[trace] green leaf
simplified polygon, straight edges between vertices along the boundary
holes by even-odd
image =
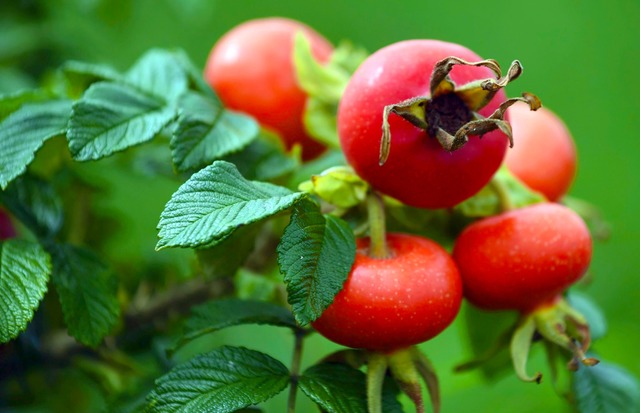
[[[512,208],[519,208],[545,201],[545,196],[528,188],[512,174],[507,168],[503,166],[496,173],[489,184],[479,191],[476,195],[457,205],[455,209],[464,215],[470,217],[484,217],[499,214],[503,209],[499,195],[496,188],[500,188]]]
[[[195,93],[189,93],[183,96],[180,105],[181,111],[176,129],[171,140],[171,147],[173,155],[173,161],[178,170],[183,171],[202,167],[217,159],[242,149],[255,139],[259,130],[258,124],[250,117],[224,109],[219,102]]]
[[[199,249],[196,251],[203,275],[209,278],[222,277],[232,277],[244,263],[255,247],[256,239],[262,227],[262,222],[240,227],[221,242],[210,248]]]
[[[85,345],[96,346],[115,326],[118,321],[120,310],[116,295],[117,289],[117,280],[109,269],[95,254],[88,250],[69,245],[57,245],[52,248],[54,267],[52,278],[58,294],[69,333]]]
[[[0,185],[2,189],[6,188],[9,182],[25,171],[27,167],[33,160],[36,152],[46,140],[57,135],[63,134],[66,130],[71,110],[71,100],[52,100],[38,103],[27,103],[23,105],[0,122]]]
[[[0,202],[6,206],[17,218],[40,238],[53,238],[61,229],[64,218],[64,214],[62,202],[54,188],[49,182],[30,174],[25,174],[12,182],[5,191],[0,192]]]
[[[333,53],[329,62],[325,64],[318,62],[313,55],[309,41],[303,34],[298,34],[295,39],[293,57],[298,81],[308,97],[303,118],[306,130],[316,139],[331,147],[340,148],[339,139],[337,134],[336,119],[337,106],[351,75],[357,67],[366,57],[367,53],[360,49],[355,48],[350,43],[342,42]]]
[[[365,374],[356,369],[340,364],[323,363],[309,368],[300,376],[299,386],[302,391],[306,395],[323,409],[330,413],[367,413],[367,403],[365,379]]]
[[[77,61],[68,61],[61,67],[60,71],[66,82],[67,94],[74,97],[79,96],[93,83],[101,81],[123,81],[123,76],[114,69],[106,65],[94,64]]]
[[[335,296],[341,289],[347,278],[355,258],[355,240],[352,229],[339,218],[322,214],[318,206],[310,200],[298,203],[295,207],[289,225],[286,227],[280,243],[277,249],[279,265],[287,286],[288,300],[292,307],[296,319],[302,326],[317,319],[333,301]]]
[[[359,370],[342,364],[330,363],[323,363],[308,368],[300,377],[299,385],[302,392],[306,395],[325,411],[331,413],[367,413],[366,375]],[[383,412],[388,413],[403,413],[402,407],[397,399],[398,389],[393,380],[385,380],[383,390]]]
[[[253,141],[245,148],[240,152],[229,155],[223,159],[236,165],[241,174],[248,179],[253,180],[266,181],[273,180],[296,170],[300,164],[300,159],[284,153],[282,146],[279,142],[274,142],[269,140],[261,133],[257,139]]]
[[[51,96],[42,90],[36,89],[34,90],[25,90],[7,94],[0,96],[0,121],[4,120],[8,116],[20,108],[23,104],[30,103],[41,102],[45,100],[51,99]]]
[[[154,389],[147,398],[148,402],[147,413],[196,412],[224,413],[231,412],[266,400],[281,392],[289,384],[289,372],[282,363],[266,354],[244,348],[225,346],[197,357],[186,363],[178,366],[165,375],[156,380]]]
[[[150,140],[175,118],[176,114],[175,107],[168,105],[164,99],[138,90],[130,85],[107,82],[99,82],[92,84],[79,101],[74,104],[67,136],[70,150],[74,158],[79,161],[96,160]]]
[[[227,327],[245,324],[262,324],[293,328],[298,327],[290,311],[283,307],[271,303],[246,300],[230,299],[226,300],[211,301],[193,308],[191,316],[186,320],[184,332],[175,348],[180,347],[193,340],[203,335],[211,333]]]
[[[246,225],[262,220],[289,208],[305,195],[301,193],[294,193],[285,188],[266,183],[248,181],[241,176],[234,165],[224,161],[217,161],[195,174],[175,192],[162,213],[158,227],[160,239],[157,244],[156,249],[171,247],[208,247],[216,245],[232,233],[241,225]]]
[[[310,43],[306,36],[302,33],[297,33],[294,42],[293,60],[298,82],[307,95],[318,99],[324,102],[333,104],[339,101],[351,75],[343,68],[339,66],[328,64],[324,65],[317,61],[312,52]]]
[[[50,257],[39,244],[22,240],[14,240],[0,242],[0,343],[4,343],[18,336],[19,333],[25,330],[47,289],[48,280],[51,273],[51,262]]]
[[[157,49],[152,49],[136,62],[132,68],[126,73],[126,81],[140,90],[157,98],[161,98],[170,103],[176,102],[181,95],[186,92],[188,85],[188,77],[179,58],[174,54],[165,50]]]
[[[607,322],[604,313],[588,295],[574,290],[571,290],[568,294],[568,301],[571,306],[585,317],[589,325],[591,340],[597,340],[605,336],[607,331]]]
[[[637,379],[624,369],[612,363],[601,362],[597,365],[592,367],[581,367],[574,375],[573,389],[578,410],[581,413],[637,413],[640,409],[640,387]]]

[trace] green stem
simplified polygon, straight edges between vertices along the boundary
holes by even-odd
[[[387,247],[386,238],[386,226],[383,200],[378,193],[371,191],[367,198],[367,204],[368,216],[370,231],[370,244],[369,255],[374,258],[386,258],[390,255]]]
[[[507,212],[516,209],[509,195],[509,193],[503,182],[499,180],[494,177],[489,183],[490,187],[494,192],[498,198],[499,207],[501,212]]]
[[[288,413],[295,413],[295,407],[298,383],[299,382],[299,378],[303,345],[303,340],[306,334],[306,331],[301,329],[296,329],[293,355],[291,369],[291,383],[288,401]]]
[[[368,413],[383,413],[382,408],[382,389],[388,364],[386,356],[381,353],[371,353],[370,356],[367,369],[367,395]]]

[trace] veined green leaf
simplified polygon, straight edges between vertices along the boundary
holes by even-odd
[[[266,183],[248,181],[241,176],[233,164],[223,161],[218,161],[196,173],[176,191],[162,213],[158,227],[160,240],[155,248],[159,249],[170,247],[210,247],[222,241],[240,226],[259,221],[289,208],[305,195],[301,193],[294,193],[285,188]]]
[[[0,192],[0,202],[6,206],[11,212],[39,238],[51,238],[57,234],[62,227],[64,216],[62,202],[50,183],[31,174],[27,173],[14,180],[5,191]]]
[[[292,306],[296,319],[302,326],[317,319],[332,302],[346,280],[355,259],[355,240],[352,229],[339,218],[322,214],[318,206],[311,201],[302,201],[296,205],[289,224],[285,230],[278,248],[278,262],[286,284],[289,302]]]
[[[139,59],[130,70],[126,73],[125,77],[127,83],[146,93],[162,99],[170,103],[176,102],[181,95],[186,92],[188,84],[187,74],[184,69],[178,57],[174,54],[168,51],[159,49],[152,49]]]
[[[181,346],[203,335],[211,333],[227,327],[245,324],[262,324],[293,328],[298,327],[289,309],[271,303],[246,300],[230,299],[213,301],[192,308],[192,315],[186,320],[184,333],[177,346]]]
[[[183,96],[180,106],[181,110],[178,120],[178,124],[171,140],[171,147],[173,155],[173,161],[179,171],[184,171],[201,167],[231,153],[241,150],[257,137],[259,129],[258,124],[250,117],[224,109],[220,103],[196,93],[189,93]]]
[[[335,363],[323,363],[308,368],[300,377],[299,385],[302,392],[306,395],[325,411],[331,413],[367,413],[366,377],[364,373],[352,367]],[[383,412],[388,413],[402,413],[403,409],[397,398],[398,388],[392,380],[385,380],[383,391]]]
[[[33,161],[36,151],[43,145],[44,141],[52,137],[65,133],[71,110],[71,100],[51,100],[37,103],[26,103],[5,118],[0,123],[0,187],[3,189],[7,187],[8,183],[25,171],[28,165]]]
[[[582,367],[575,373],[573,385],[577,407],[580,413],[637,413],[640,409],[640,386],[636,378],[622,368],[614,364],[601,361],[598,365],[590,367]]]
[[[154,390],[148,395],[147,413],[199,412],[222,413],[230,413],[242,408],[259,403],[272,397],[281,392],[289,383],[289,374],[287,369],[282,363],[266,354],[244,348],[226,346],[199,356],[186,363],[176,367],[156,381]]]
[[[25,330],[47,289],[47,285],[51,270],[51,261],[50,257],[39,244],[22,240],[14,240],[0,242],[0,343],[6,342],[18,336],[19,333]]]
[[[91,346],[97,346],[105,335],[109,333],[117,323],[120,311],[119,305],[116,297],[117,287],[117,281],[107,266],[91,251],[69,245],[55,245],[52,251],[54,270],[52,278],[58,294],[69,333],[84,344]]]
[[[159,98],[143,93],[129,85],[107,82],[99,82],[93,84],[85,93],[81,99],[74,104],[67,136],[70,150],[74,158],[79,161],[96,160],[110,155],[114,153],[145,142],[151,139],[176,117],[176,109]]]
[[[275,179],[297,170],[301,163],[299,157],[284,153],[284,150],[279,142],[273,142],[261,133],[257,139],[253,140],[249,145],[239,152],[226,156],[223,160],[233,163],[244,177],[251,180],[267,181]]]

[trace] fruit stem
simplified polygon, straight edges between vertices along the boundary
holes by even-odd
[[[295,413],[295,409],[297,390],[298,385],[303,345],[303,340],[306,334],[306,331],[302,329],[296,329],[294,334],[295,336],[294,348],[291,369],[291,383],[288,401],[288,413]]]
[[[510,211],[516,209],[509,195],[509,192],[503,182],[498,179],[494,178],[490,180],[489,185],[491,189],[496,195],[498,199],[498,203],[501,214],[502,213]]]
[[[376,258],[382,259],[386,258],[390,255],[387,247],[386,238],[386,225],[384,207],[384,202],[378,193],[372,190],[367,197],[367,205],[369,226],[370,240],[369,256]]]
[[[383,413],[382,408],[382,391],[385,375],[388,365],[387,357],[381,353],[370,353],[367,369],[367,379],[366,383],[367,387],[367,397],[368,413]]]

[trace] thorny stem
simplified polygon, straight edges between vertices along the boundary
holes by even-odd
[[[370,242],[369,255],[374,258],[387,258],[389,254],[386,241],[386,225],[384,207],[384,203],[379,194],[372,190],[367,197],[367,205],[370,234]]]
[[[288,413],[295,413],[295,407],[298,383],[299,381],[299,377],[303,345],[303,340],[306,334],[306,331],[302,329],[296,329],[294,334],[295,334],[294,350],[293,352],[291,370],[291,383],[288,401]]]

